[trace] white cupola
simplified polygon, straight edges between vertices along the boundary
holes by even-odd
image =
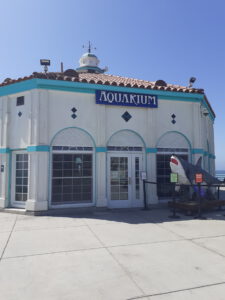
[[[109,69],[107,67],[103,69],[99,68],[98,66],[100,62],[96,55],[92,53],[91,52],[91,45],[89,40],[88,51],[88,52],[82,55],[82,56],[79,61],[79,66],[76,70],[77,72],[82,73],[103,73]]]

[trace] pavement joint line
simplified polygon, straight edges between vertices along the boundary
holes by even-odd
[[[15,229],[14,232],[29,231],[47,230],[62,229],[70,228],[83,227],[88,226],[85,224],[82,225],[68,226],[51,227],[47,227],[35,228],[19,229]]]
[[[225,255],[222,254],[213,249],[212,249],[200,244],[200,243],[195,242],[196,239],[211,238],[217,237],[218,236],[205,237],[201,238],[203,237],[193,238],[185,238],[185,236],[180,235],[173,231],[174,230],[169,229],[168,231],[176,235],[181,238],[180,241],[185,240],[190,242],[194,244],[194,245],[202,248],[209,251],[210,252],[216,255],[218,255],[224,258],[225,256]],[[160,224],[160,225],[157,226],[162,227],[164,228],[164,226]],[[165,229],[167,229],[166,227]],[[224,236],[223,234],[222,236]]]
[[[7,260],[19,258],[27,258],[37,256],[42,256],[46,255],[68,253],[84,251],[89,251],[103,249],[106,247],[92,247],[94,248],[90,248],[86,249],[88,248],[79,249],[67,250],[57,251],[41,253],[32,254],[24,255],[15,256],[5,257],[2,258],[2,262],[4,260]]]
[[[126,299],[128,300],[132,300],[141,299],[147,297],[154,297],[158,296],[171,294],[181,292],[189,291],[205,288],[213,286],[216,286],[225,284],[225,281],[221,282],[219,282],[205,285],[197,286],[189,288],[182,289],[176,290],[165,292],[152,294],[148,294],[141,296],[139,296]]]
[[[182,239],[188,239],[186,237],[177,233],[172,230],[167,228],[160,223],[161,224],[157,223],[156,224],[161,228],[162,228],[167,231],[173,234]]]
[[[165,241],[160,241],[152,242],[140,243],[116,245],[107,246],[97,247],[88,248],[78,249],[66,250],[49,252],[32,254],[23,255],[6,257],[2,257],[2,260],[5,260],[19,258],[36,256],[47,255],[52,254],[76,252],[83,251],[95,250],[102,249],[106,249],[120,247],[136,246],[141,245],[139,246],[146,245],[156,244],[172,242],[178,242],[182,240],[167,240]],[[101,244],[103,245],[102,242]]]
[[[104,244],[98,236],[92,229],[88,224],[88,227],[89,229],[96,238],[105,249],[111,257],[123,271],[133,283],[142,294],[143,295],[144,295],[144,291],[141,288],[133,278],[130,273],[116,258],[109,249],[109,248],[104,245]]]
[[[221,237],[225,237],[225,234],[223,234],[221,235],[207,236],[198,237],[190,238],[191,240],[206,239],[213,238],[211,239]]]
[[[204,249],[209,251],[214,254],[218,255],[224,258],[225,256],[225,255],[224,255],[220,253],[215,250],[201,244],[194,241],[195,240],[190,240],[193,244],[198,246]]]
[[[5,245],[1,254],[0,258],[0,262],[1,262],[4,254],[7,247],[12,234],[17,221],[17,216],[14,221],[14,223],[12,227],[9,235]]]
[[[140,246],[158,244],[169,243],[185,241],[192,241],[192,239],[188,239],[182,238],[184,239],[174,240],[168,240],[149,242],[138,243],[126,244],[122,244],[106,246],[98,239],[102,246],[103,247],[98,247],[88,248],[78,249],[66,250],[49,252],[32,254],[15,256],[6,257],[2,257],[2,260],[27,257],[34,256],[48,255],[52,254],[65,253],[75,252],[84,251],[88,251],[100,249],[107,249],[121,247]],[[192,242],[196,245],[198,246],[202,246],[197,243]],[[211,250],[206,247],[204,247],[208,250]]]
[[[202,237],[204,238],[200,237],[196,238],[186,238],[183,236],[174,232],[173,230],[167,230],[170,232],[176,235],[181,237],[180,241],[181,240],[184,240],[189,241],[195,245],[209,251],[214,254],[218,255],[224,258],[225,256],[225,255],[222,254],[216,251],[215,250],[202,245],[199,243],[198,243],[194,241],[198,239],[209,238],[213,238],[217,236]],[[165,227],[161,225],[157,225],[159,226],[164,228]],[[223,234],[222,236],[224,236]]]

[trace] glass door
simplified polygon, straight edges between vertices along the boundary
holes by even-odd
[[[108,159],[108,188],[109,206],[114,208],[131,207],[138,207],[143,205],[142,200],[141,202],[142,196],[140,178],[141,165],[142,161],[142,155],[128,154],[109,154]]]
[[[27,153],[15,152],[17,153],[13,153],[12,160],[12,180],[11,201],[11,206],[24,208],[25,206],[25,202],[27,201],[28,197],[28,166],[29,168],[28,162],[29,158]]]

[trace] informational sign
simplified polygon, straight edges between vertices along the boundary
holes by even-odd
[[[203,181],[203,174],[201,173],[196,173],[195,176],[195,182],[198,183],[202,183]]]
[[[158,107],[158,97],[155,95],[144,94],[134,93],[128,93],[112,91],[98,90],[96,90],[96,104],[112,105],[127,106],[141,107],[156,108]]]
[[[178,174],[176,173],[171,173],[170,176],[170,182],[173,183],[177,183],[178,181]]]
[[[141,180],[146,180],[147,178],[147,173],[143,171],[141,172],[140,173]]]

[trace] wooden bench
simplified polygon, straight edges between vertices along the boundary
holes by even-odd
[[[174,208],[174,207],[178,210],[183,211],[188,215],[192,215],[199,210],[199,203],[196,201],[177,202],[170,201],[169,200],[168,205],[170,208]],[[225,200],[213,200],[211,201],[203,201],[202,204],[202,209],[205,210],[211,210],[215,208],[222,208],[222,206],[225,206]]]

